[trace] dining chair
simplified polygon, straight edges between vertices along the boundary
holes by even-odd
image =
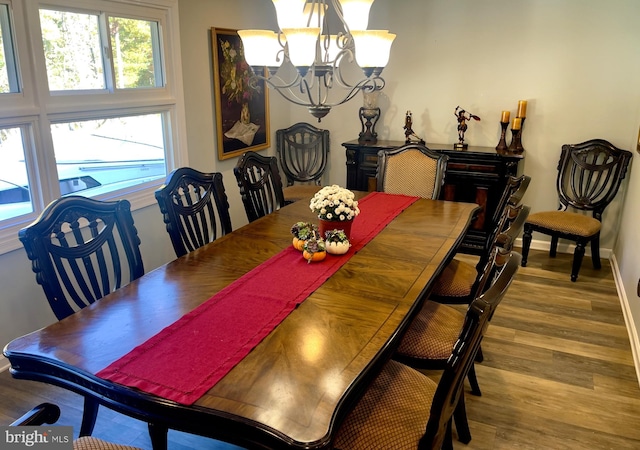
[[[518,269],[520,262],[519,254],[513,252],[496,282],[484,294],[473,301],[467,310],[456,341],[446,362],[442,375],[437,383],[415,369],[394,360],[387,363],[340,426],[333,445],[335,449],[352,450],[379,448],[404,450],[410,448],[427,449],[452,449],[452,418],[455,423],[459,441],[467,443],[472,439],[466,420],[466,409],[464,399],[464,383],[491,317],[506,293]]]
[[[483,293],[496,281],[496,277],[501,273],[512,251],[516,239],[529,212],[529,207],[524,205],[512,208],[520,210],[518,216],[511,226],[497,237],[496,242],[491,254],[484,267],[470,287],[464,283],[463,288],[467,288],[473,293],[464,297],[448,298],[444,299],[430,296],[421,310],[412,322],[399,347],[394,358],[412,367],[420,369],[442,369],[451,350],[454,345],[463,322],[463,315],[459,310],[448,306],[443,308],[443,303],[469,303]],[[480,396],[481,392],[475,370],[475,362],[482,362],[484,358],[481,346],[479,346],[474,363],[467,374],[472,394]]]
[[[52,403],[46,402],[38,405],[9,425],[14,427],[27,426],[40,426],[46,424],[55,424],[59,419],[61,412],[59,407]],[[118,444],[90,436],[83,436],[73,441],[73,450],[141,450],[140,448],[131,446]]]
[[[492,223],[498,224],[490,234],[486,242],[485,254],[489,253],[496,236],[505,230],[515,218],[517,211],[509,208],[512,206],[516,206],[520,205],[531,181],[531,177],[527,175],[522,175],[518,177],[511,176],[508,178],[506,186],[497,204]],[[503,217],[506,212],[507,216]]]
[[[630,151],[617,148],[607,141],[600,139],[594,139],[578,144],[563,144],[558,167],[556,187],[559,203],[558,211],[542,211],[532,214],[524,225],[522,265],[526,267],[533,231],[551,236],[549,256],[555,258],[559,239],[565,239],[575,242],[575,247],[571,272],[571,282],[577,280],[587,244],[591,245],[592,264],[595,269],[601,269],[599,246],[603,212],[615,197],[624,178],[632,156]],[[591,218],[582,212],[592,212]]]
[[[144,274],[143,262],[139,248],[140,242],[130,209],[130,204],[127,200],[109,201],[100,201],[80,196],[66,196],[58,199],[49,204],[35,221],[19,231],[18,235],[32,264],[37,283],[41,285],[51,308],[59,321],[63,319]],[[84,405],[84,412],[80,432],[81,436],[90,435],[94,427],[99,405],[97,401],[87,396]]]
[[[454,257],[447,265],[437,280],[431,294],[432,299],[444,303],[462,303],[467,304],[475,297],[480,276],[492,251],[496,244],[496,240],[499,235],[508,229],[516,218],[521,209],[522,200],[531,180],[529,176],[523,175],[518,177],[510,176],[496,208],[496,216],[492,220],[496,225],[489,235],[486,243],[487,247],[480,252],[479,259],[475,266],[459,258]],[[521,216],[521,220],[516,227],[512,227],[510,233],[514,235],[514,242],[521,230],[526,216]],[[529,213],[528,206],[525,214]]]
[[[415,196],[430,199],[437,199],[444,184],[448,156],[443,153],[436,152],[420,144],[410,144],[394,149],[386,149],[378,151],[377,170],[377,191],[382,192]]]
[[[174,170],[168,176],[165,182],[155,193],[155,197],[159,205],[167,231],[169,235],[177,257],[182,256],[232,231],[228,200],[223,183],[223,177],[221,173],[204,173],[189,167],[183,167]]]
[[[239,187],[242,200],[249,223],[270,213],[289,203],[284,199],[283,187],[277,163],[277,158],[264,156],[252,151],[248,151],[242,155],[234,169],[234,173]]]
[[[467,262],[460,258],[453,258],[442,271],[435,281],[429,297],[433,301],[450,304],[468,304],[477,296],[478,290],[482,288],[483,272],[487,267],[489,256],[480,258],[477,264]],[[525,222],[530,212],[530,207],[523,204],[516,206],[508,205],[496,228],[504,230],[493,238],[492,246],[489,252],[493,251],[497,246],[507,250],[511,250],[521,232]],[[510,217],[514,217],[509,224]]]
[[[286,178],[287,186],[293,186],[296,182],[309,184],[310,182],[320,187],[322,178],[327,166],[330,147],[330,130],[320,129],[308,123],[300,122],[287,128],[276,130],[276,149],[280,165]]]

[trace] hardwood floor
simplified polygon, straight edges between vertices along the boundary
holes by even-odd
[[[466,393],[468,415],[473,439],[467,446],[454,440],[455,449],[640,449],[640,388],[637,380],[627,333],[609,263],[603,259],[602,271],[592,270],[590,258],[586,257],[577,282],[572,284],[569,279],[571,255],[560,254],[553,260],[544,252],[531,250],[528,267],[520,269],[506,297],[495,314],[483,343],[484,361],[475,367],[483,394],[480,398]],[[79,426],[82,406],[82,397],[58,388],[34,382],[14,380],[7,371],[0,373],[0,423],[8,423],[41,401],[51,401],[60,405],[63,414],[57,424]],[[145,424],[115,413],[105,408],[100,408],[94,436],[149,449],[150,445]],[[173,431],[169,431],[169,449],[231,449],[235,447],[212,440]],[[438,373],[426,373],[437,379]]]

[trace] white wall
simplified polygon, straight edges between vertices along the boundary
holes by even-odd
[[[482,122],[471,122],[465,140],[473,145],[495,146],[498,140],[500,111],[508,109],[514,116],[518,100],[525,99],[529,102],[523,137],[526,154],[525,170],[533,179],[525,199],[533,211],[556,208],[554,184],[560,145],[601,137],[622,148],[634,149],[640,123],[640,61],[638,57],[640,4],[638,0],[495,0],[487,3],[470,0],[376,0],[372,8],[370,28],[386,28],[397,34],[389,65],[382,74],[387,81],[380,103],[382,114],[377,130],[381,139],[403,140],[404,111],[412,110],[415,132],[430,142],[453,143],[457,138],[454,110],[457,104],[482,118]],[[222,171],[230,202],[234,228],[247,223],[232,170],[237,160],[217,161],[209,28],[276,28],[274,8],[269,0],[180,0],[179,7],[189,162],[196,169]],[[54,321],[22,250],[0,256],[0,306],[0,344]],[[640,305],[635,292],[640,264],[637,227],[640,220],[640,209],[633,194],[640,192],[640,174],[637,169],[628,174],[628,193],[622,206],[623,195],[605,214],[602,248],[613,249],[619,271],[621,295],[629,301],[628,313],[640,327]],[[340,143],[357,138],[360,128],[358,117],[359,99],[335,108],[319,125],[330,130],[332,147],[329,183],[346,183],[345,153]],[[157,208],[150,207],[134,215],[141,236],[146,268],[151,269],[173,257]],[[271,95],[271,132],[272,146],[275,130],[299,121],[315,122],[303,107],[290,106],[275,93]]]

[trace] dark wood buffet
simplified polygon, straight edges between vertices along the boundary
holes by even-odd
[[[471,254],[481,254],[487,243],[487,239],[496,222],[496,206],[505,187],[509,176],[517,176],[524,173],[524,154],[499,153],[492,147],[478,147],[470,146],[464,150],[454,150],[452,144],[442,144],[426,143],[428,148],[447,154],[449,158],[444,186],[440,199],[476,203],[482,207],[459,250]],[[346,148],[347,189],[363,191],[376,191],[377,154],[379,150],[395,148],[405,145],[405,141],[391,141],[379,140],[374,144],[368,143],[362,144],[355,140],[341,144]]]

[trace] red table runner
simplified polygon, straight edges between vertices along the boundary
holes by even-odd
[[[184,404],[192,404],[221,379],[303,301],[398,215],[418,198],[374,192],[359,202],[361,213],[355,220],[351,235],[351,249],[347,254],[340,256],[328,255],[323,262],[308,264],[292,246],[266,261],[219,292],[210,299],[119,359],[97,373],[97,376]],[[305,275],[298,277],[290,274],[302,271]],[[285,279],[287,283],[273,282]]]

